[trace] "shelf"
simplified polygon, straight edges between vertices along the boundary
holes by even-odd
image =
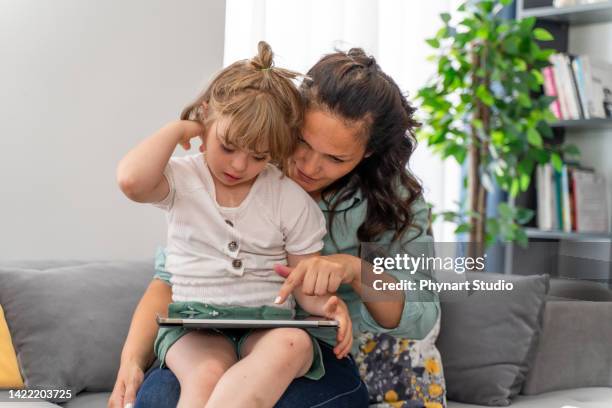
[[[587,233],[575,232],[553,231],[540,230],[536,228],[525,228],[525,232],[529,238],[533,238],[557,240],[592,241],[612,241],[612,234],[608,233]]]
[[[598,3],[586,4],[559,8],[555,7],[540,7],[524,9],[519,9],[518,17],[523,18],[532,16],[543,20],[561,22],[566,22],[574,24],[587,24],[607,22],[612,21],[612,1]]]
[[[549,125],[553,128],[580,129],[603,129],[608,128],[612,129],[612,118],[600,119],[598,118],[596,119],[565,120],[554,122]]]

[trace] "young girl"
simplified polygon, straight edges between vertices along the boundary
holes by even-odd
[[[316,203],[272,163],[283,169],[295,147],[303,110],[300,96],[292,81],[295,73],[273,67],[271,48],[260,41],[256,58],[236,62],[220,72],[201,96],[183,111],[180,121],[169,123],[128,153],[118,165],[118,182],[123,192],[134,201],[151,203],[167,211],[168,231],[166,268],[172,275],[172,303],[169,307],[169,317],[213,318],[218,317],[293,318],[294,299],[278,305],[274,299],[284,281],[273,270],[274,263],[296,265],[300,260],[319,253],[325,233],[324,219]],[[273,406],[293,379],[302,376],[318,380],[324,373],[319,345],[302,329],[190,331],[182,328],[161,328],[153,346],[162,366],[166,365],[175,373],[182,387],[178,407]],[[335,296],[306,296],[296,289],[294,298],[304,310],[314,315],[323,315],[340,321],[336,356],[341,359],[350,352],[352,343],[351,321],[345,303]],[[177,158],[170,158],[178,143],[188,150],[193,137],[202,139],[201,154]],[[317,292],[326,293],[326,287]]]

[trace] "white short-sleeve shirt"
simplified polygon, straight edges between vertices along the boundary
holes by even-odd
[[[169,194],[161,201],[153,204],[167,211],[168,228],[166,268],[171,274],[173,301],[197,301],[217,305],[235,305],[256,307],[264,305],[277,306],[273,302],[284,279],[273,271],[273,264],[287,264],[287,253],[298,255],[313,253],[321,250],[326,231],[324,218],[318,206],[306,192],[288,177],[284,177],[276,167],[269,164],[258,176],[244,200],[238,207],[220,207],[216,201],[214,183],[203,153],[190,156],[171,158],[164,172],[170,187]],[[293,309],[295,300],[291,299],[282,306]]]

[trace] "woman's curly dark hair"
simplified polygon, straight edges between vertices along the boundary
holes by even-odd
[[[338,52],[324,56],[310,69],[300,88],[308,108],[322,109],[350,123],[362,125],[368,155],[352,171],[322,190],[322,198],[331,208],[328,228],[333,239],[331,228],[336,207],[351,197],[359,190],[367,200],[367,212],[365,220],[358,230],[358,237],[361,242],[371,242],[388,230],[395,230],[394,239],[398,239],[412,224],[413,218],[411,210],[412,203],[422,196],[422,185],[407,168],[408,162],[416,146],[414,131],[420,125],[413,117],[415,109],[407,100],[396,83],[380,69],[374,58],[365,54],[361,48],[354,48],[346,52]]]

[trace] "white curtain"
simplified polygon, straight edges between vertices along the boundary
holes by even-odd
[[[403,0],[226,0],[225,50],[224,65],[254,55],[258,40],[268,41],[275,53],[275,64],[279,66],[305,72],[323,55],[336,49],[347,50],[352,47],[360,47],[375,57],[383,70],[396,80],[412,101],[417,91],[433,73],[433,66],[425,60],[431,51],[424,40],[434,35],[441,25],[439,14],[456,8],[457,0],[430,0],[426,2]],[[460,184],[460,170],[454,162],[443,162],[433,155],[422,142],[411,159],[410,168],[423,182],[427,201],[435,205],[435,210],[454,209],[459,196]],[[453,227],[445,223],[438,223],[433,227],[437,241],[453,240]]]

